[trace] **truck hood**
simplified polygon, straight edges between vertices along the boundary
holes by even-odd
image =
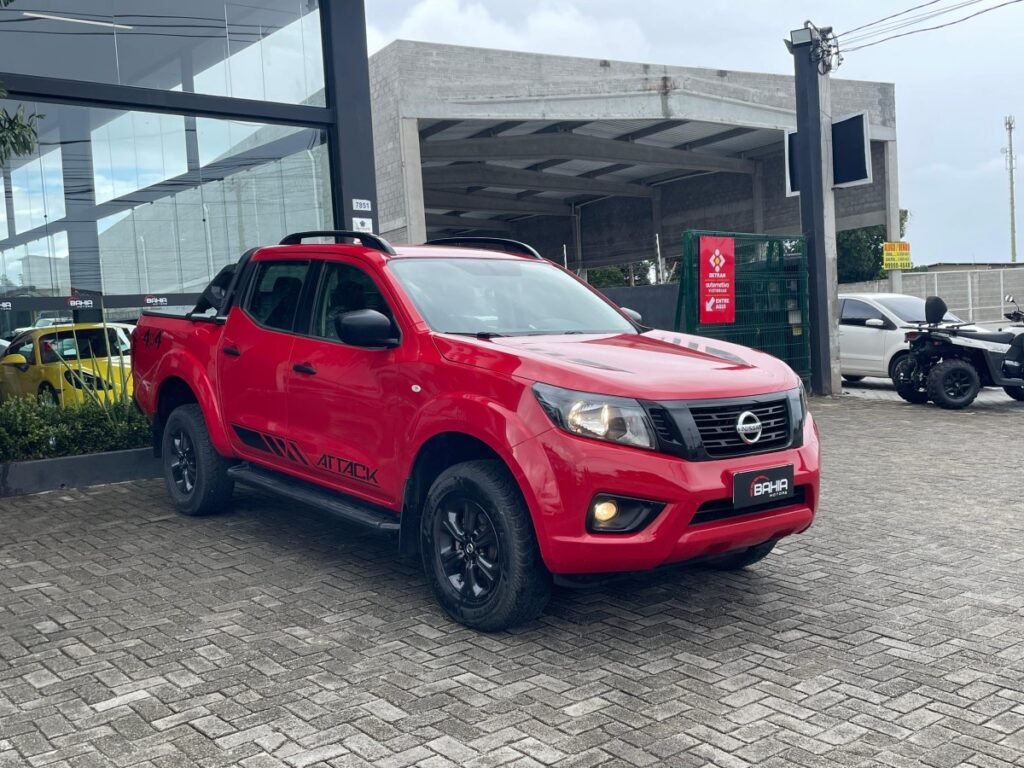
[[[540,382],[575,390],[627,397],[658,400],[726,398],[774,393],[797,387],[800,380],[788,365],[774,357],[742,346],[686,334],[657,330],[638,335],[567,335],[517,336],[486,339],[439,334],[433,337],[439,353],[451,362],[500,372],[533,382]]]

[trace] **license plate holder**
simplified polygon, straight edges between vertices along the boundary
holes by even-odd
[[[794,477],[794,468],[792,464],[739,472],[733,474],[733,505],[736,510],[785,500],[795,496]]]

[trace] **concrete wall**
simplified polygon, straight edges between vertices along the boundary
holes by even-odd
[[[1003,319],[1003,313],[1011,310],[1013,306],[1004,304],[1003,297],[1011,293],[1024,306],[1024,269],[1010,269],[1000,270],[987,269],[972,271],[913,273],[902,273],[900,292],[924,298],[933,295],[941,296],[953,313],[966,320],[982,322],[996,322]],[[839,293],[886,293],[891,291],[889,280],[881,280],[839,285]]]

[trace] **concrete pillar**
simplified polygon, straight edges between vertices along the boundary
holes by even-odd
[[[400,118],[399,136],[402,164],[402,175],[404,195],[407,241],[410,244],[422,244],[427,238],[419,131],[417,118]]]
[[[897,146],[895,141],[887,141],[884,145],[885,201],[886,227],[886,239],[892,242],[899,241],[901,237],[900,228],[900,212],[898,186]],[[902,293],[902,270],[893,270],[888,273],[889,289],[891,293]]]
[[[895,141],[886,141],[884,147],[885,198],[886,216],[886,236],[889,241],[900,241],[900,213],[897,154],[897,145]]]
[[[752,178],[753,224],[753,233],[764,233],[765,229],[764,177],[764,163],[761,161],[755,161],[755,169]]]

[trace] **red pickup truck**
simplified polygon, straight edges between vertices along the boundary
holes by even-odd
[[[438,601],[455,620],[484,631],[500,630],[539,615],[548,599],[553,576],[644,570],[695,559],[723,569],[742,568],[765,557],[780,538],[809,528],[818,503],[819,441],[800,380],[786,364],[761,352],[699,337],[644,328],[635,312],[618,308],[582,281],[523,244],[487,238],[463,238],[395,248],[379,237],[353,232],[292,234],[279,245],[254,249],[218,275],[188,315],[146,311],[133,335],[134,398],[154,426],[156,451],[163,457],[167,489],[179,512],[200,516],[228,509],[234,483],[248,484],[320,508],[350,521],[398,533],[400,553],[419,554]]]

